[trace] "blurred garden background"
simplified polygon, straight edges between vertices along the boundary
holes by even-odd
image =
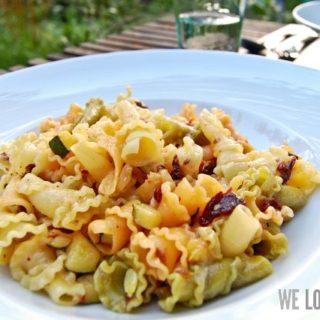
[[[0,68],[4,69],[17,64],[25,64],[30,59],[37,57],[44,57],[49,53],[61,51],[65,46],[74,45],[126,29],[132,25],[151,19],[163,14],[173,12],[173,0],[0,0]],[[292,22],[291,10],[303,0],[247,0],[248,4],[246,18],[263,19],[277,21]]]

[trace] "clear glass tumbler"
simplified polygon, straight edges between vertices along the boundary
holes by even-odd
[[[243,22],[246,4],[246,0],[175,0],[175,9],[177,33],[178,43],[181,48],[217,50],[234,51],[238,51],[240,46],[242,26]]]

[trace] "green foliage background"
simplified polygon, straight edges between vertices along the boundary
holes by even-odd
[[[74,45],[101,37],[113,32],[118,32],[134,24],[159,16],[164,13],[172,11],[174,0],[28,0],[0,0],[0,68],[6,68],[18,64],[26,64],[29,59],[37,57],[44,57],[49,53],[62,51],[65,46]],[[248,0],[247,17],[274,20],[279,19],[274,0]],[[298,0],[286,0],[286,11],[283,18],[286,22],[292,20],[290,12],[295,5],[301,1]]]

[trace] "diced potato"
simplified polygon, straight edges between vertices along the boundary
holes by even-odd
[[[136,204],[134,204],[133,214],[135,223],[136,223],[146,229],[150,230],[160,225],[162,219],[161,214],[159,211],[152,207],[148,205],[140,203]]]
[[[245,251],[250,243],[254,238],[261,226],[258,220],[254,218],[250,210],[246,207],[242,205],[238,205],[234,210],[223,226],[220,237],[221,247],[223,255],[227,257],[233,257],[239,255]]]
[[[71,147],[71,150],[75,155],[80,162],[98,182],[101,182],[104,177],[113,169],[113,166],[106,151],[93,142],[84,141],[80,141]]]
[[[75,234],[71,243],[68,247],[66,252],[67,254],[67,258],[65,264],[66,268],[71,271],[80,273],[84,273],[93,272],[96,268],[100,260],[100,253],[92,243],[85,237],[79,232]]]

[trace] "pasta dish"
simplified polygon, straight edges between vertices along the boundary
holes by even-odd
[[[71,105],[66,115],[56,120],[49,118],[40,124],[39,132],[26,133],[0,146],[0,264],[7,265],[13,278],[28,290],[45,292],[55,303],[66,305],[101,303],[108,309],[118,312],[130,312],[156,298],[161,309],[171,313],[178,304],[190,307],[201,306],[204,302],[261,279],[272,273],[272,261],[287,252],[288,241],[281,229],[282,225],[294,217],[294,212],[304,206],[312,192],[320,183],[320,174],[314,166],[294,153],[293,149],[286,144],[263,151],[256,150],[233,126],[230,117],[221,109],[203,109],[197,114],[195,104],[185,103],[179,115],[168,117],[162,109],[151,110],[142,102],[133,98],[129,88],[127,93],[119,95],[114,103],[108,104],[100,99],[91,98],[83,109],[77,104]]]

